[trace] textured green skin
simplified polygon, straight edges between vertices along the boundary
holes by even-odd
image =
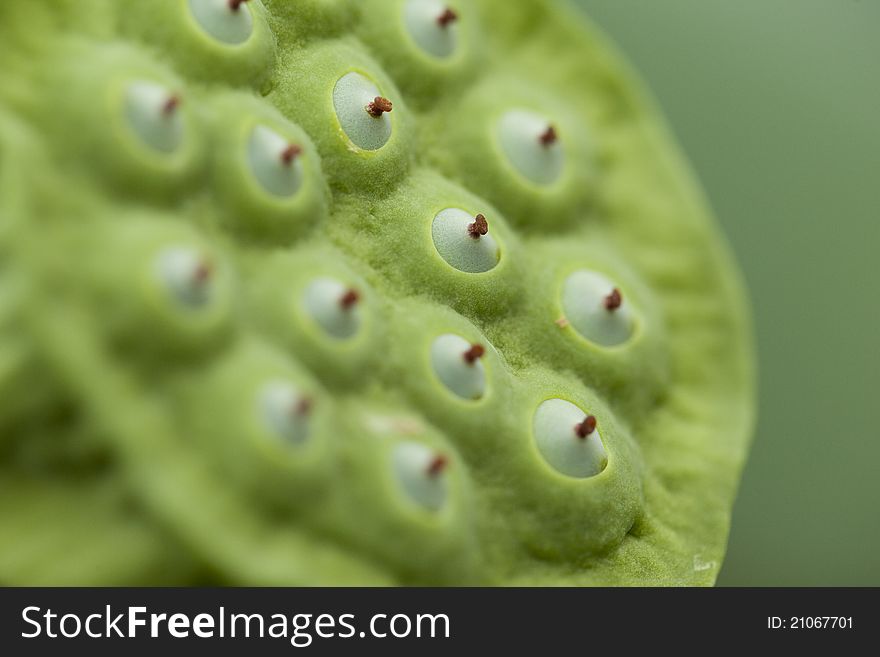
[[[657,114],[616,53],[563,3],[459,2],[462,46],[448,63],[425,57],[403,31],[397,0],[253,0],[255,33],[242,47],[221,47],[205,38],[176,1],[73,1],[0,4],[0,360],[0,582],[11,584],[245,583],[250,584],[712,584],[724,553],[729,515],[753,420],[753,362],[746,302],[731,258]],[[637,313],[636,334],[622,346],[603,350],[557,324],[561,280],[576,267],[595,268],[617,281]],[[561,476],[542,460],[531,434],[532,413],[543,398],[568,398],[597,416],[610,463],[604,472],[585,481]],[[516,105],[544,112],[558,125],[566,150],[566,173],[547,189],[530,185],[504,161],[491,131],[497,113]],[[152,78],[182,92],[187,138],[175,156],[157,159],[121,128],[117,82],[131,76]],[[218,259],[217,302],[206,315],[184,317],[160,300],[147,272],[154,250],[167,243],[202,247]],[[337,123],[330,98],[335,80],[350,69],[364,72],[394,103],[391,140],[375,153],[352,148]],[[268,197],[244,173],[244,139],[256,118],[302,142],[306,177],[299,195],[286,202]],[[432,247],[430,225],[435,212],[450,205],[485,214],[502,251],[499,266],[480,275],[449,268]],[[350,344],[335,343],[320,333],[296,305],[308,279],[328,274],[363,291],[364,329]],[[417,440],[450,455],[447,504],[437,514],[420,509],[401,494],[390,467],[390,450],[398,440]],[[312,440],[299,447],[273,443],[254,415],[254,393],[264,381],[284,376],[316,399]],[[456,398],[435,378],[428,355],[432,337],[449,331],[486,343],[487,396],[474,402]]]

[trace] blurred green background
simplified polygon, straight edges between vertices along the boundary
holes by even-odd
[[[743,267],[753,301],[760,362],[760,410],[756,437],[735,510],[728,554],[719,585],[880,585],[880,282],[880,0],[576,0],[624,51],[652,90],[695,169]]]

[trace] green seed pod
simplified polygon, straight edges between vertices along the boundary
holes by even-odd
[[[521,549],[549,560],[583,563],[621,543],[643,511],[642,476],[642,458],[633,438],[603,401],[570,378],[545,370],[522,371],[515,387],[508,414],[495,428],[506,437],[506,447],[495,456],[504,464],[495,464],[485,480],[493,483],[488,492],[510,516],[509,527]],[[506,480],[518,482],[516,486],[504,486],[501,471]]]
[[[219,138],[214,145],[213,173],[228,225],[241,238],[276,244],[289,243],[305,235],[322,222],[327,213],[328,191],[321,170],[319,157],[309,137],[297,126],[282,118],[275,109],[242,93],[218,98],[210,106],[210,119]]]
[[[335,518],[331,518],[333,531],[361,544],[380,561],[391,563],[405,584],[455,582],[465,573],[475,581],[481,581],[487,576],[477,570],[479,559],[472,508],[470,478],[465,463],[453,446],[419,417],[383,400],[370,400],[365,404],[349,405],[341,415],[345,427],[339,441],[340,466],[347,476],[348,482]]]
[[[321,513],[321,500],[330,486],[329,475],[332,470],[333,439],[337,430],[332,424],[333,403],[311,378],[282,353],[255,341],[247,341],[217,363],[206,376],[200,372],[181,383],[188,429],[184,432],[198,442],[198,446],[223,474],[259,500],[269,503],[284,511],[310,515]]]
[[[333,188],[346,191],[362,191],[381,196],[408,171],[415,144],[411,117],[400,92],[379,66],[368,57],[362,49],[341,41],[316,45],[289,63],[287,71],[269,97],[290,120],[302,125],[314,141],[321,155],[325,171]]]
[[[114,44],[88,49],[81,44],[62,47],[53,66],[47,74],[48,91],[43,105],[37,110],[53,135],[58,159],[68,167],[81,169],[78,158],[87,151],[95,172],[108,181],[108,189],[162,201],[177,198],[199,173],[203,159],[202,136],[195,108],[198,104],[181,79],[140,51],[124,45]],[[68,108],[63,114],[58,112],[59,105]],[[57,148],[62,143],[67,144],[66,148]]]
[[[364,278],[351,269],[338,252],[330,248],[304,244],[299,250],[255,258],[248,265],[250,272],[247,296],[249,311],[266,333],[287,347],[329,385],[348,386],[363,384],[383,361],[389,348],[385,336],[385,305]]]
[[[274,68],[276,53],[275,37],[268,24],[266,10],[260,0],[155,0],[145,3],[134,0],[123,0],[114,4],[124,33],[138,39],[145,40],[170,57],[181,72],[196,79],[211,82],[222,81],[227,84],[247,85],[260,90],[268,81]]]
[[[510,402],[511,374],[509,366],[487,337],[469,321],[448,309],[437,308],[434,304],[425,301],[405,300],[397,304],[390,319],[391,344],[398,345],[397,349],[389,350],[384,359],[384,377],[389,383],[396,382],[426,418],[449,435],[456,436],[459,449],[476,460],[488,459],[505,439],[503,435],[487,429],[502,423]]]
[[[357,24],[360,3],[353,3],[348,0],[298,0],[294,3],[287,0],[262,0],[268,11],[268,21],[281,46],[299,45],[324,38],[337,36],[350,32]]]
[[[440,0],[127,0],[89,3],[7,3],[0,29],[0,392],[0,523],[27,544],[46,544],[45,560],[0,539],[0,581],[16,583],[604,585],[712,584],[721,563],[734,493],[753,418],[753,365],[746,304],[734,265],[659,119],[613,51],[562,3]],[[67,515],[67,497],[96,516]]]
[[[590,231],[579,244],[550,240],[534,245],[530,253],[534,270],[539,272],[540,283],[528,300],[528,316],[520,319],[527,330],[507,338],[492,334],[497,341],[519,337],[527,340],[520,346],[543,354],[553,366],[572,370],[605,396],[633,413],[642,413],[654,406],[668,384],[670,377],[667,349],[667,327],[655,297],[639,277],[614,250],[614,246],[599,231]]]
[[[96,239],[81,253],[90,255],[84,264],[86,278],[91,281],[96,313],[101,313],[103,326],[114,341],[128,346],[132,354],[143,357],[154,367],[156,356],[172,356],[177,359],[207,355],[227,341],[232,329],[232,310],[235,298],[231,271],[220,253],[184,227],[147,215],[127,217],[121,222],[94,229]]]
[[[471,81],[486,63],[480,36],[482,29],[479,15],[468,3],[440,0],[368,0],[362,3],[361,16],[358,31],[364,40],[373,47],[375,55],[399,84],[408,90],[407,97],[415,108],[429,112],[436,102],[458,93]]]
[[[589,124],[577,115],[573,108],[553,92],[515,78],[498,77],[478,86],[453,105],[434,112],[424,127],[429,159],[442,173],[470,189],[479,190],[520,229],[538,231],[557,230],[587,216],[598,184],[595,151],[596,136]]]
[[[480,316],[508,313],[519,300],[523,260],[517,240],[501,215],[484,201],[428,171],[419,171],[392,196],[365,210],[362,205],[340,212],[340,218],[329,228],[345,251],[361,254],[399,289],[429,295],[464,313],[474,312]]]

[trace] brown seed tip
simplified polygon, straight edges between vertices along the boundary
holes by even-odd
[[[555,324],[560,328],[564,328],[569,327],[570,323],[568,319],[564,317],[561,317],[556,320],[555,319]]]
[[[450,23],[455,22],[458,18],[457,13],[450,8],[447,7],[437,18],[438,25],[442,28],[446,28]]]
[[[340,298],[339,302],[342,309],[346,311],[355,306],[360,299],[360,295],[358,291],[350,287]]]
[[[542,146],[548,147],[556,143],[558,139],[558,135],[553,125],[548,125],[545,131],[539,136],[539,140]]]
[[[194,269],[192,275],[193,282],[198,285],[202,285],[208,282],[212,275],[214,270],[214,266],[212,262],[208,260],[201,260]]]
[[[591,434],[596,429],[597,423],[595,416],[591,415],[587,415],[583,421],[574,427],[575,433],[581,439],[585,438]]]
[[[177,109],[181,103],[181,99],[179,95],[173,94],[168,97],[163,104],[161,110],[163,115],[168,116],[172,115]]]
[[[623,301],[622,296],[618,288],[615,287],[604,299],[604,306],[609,312],[613,312],[620,307]]]
[[[248,0],[229,0],[228,5],[231,11],[235,12],[239,11],[240,7],[243,3],[250,1]]]
[[[468,228],[468,232],[471,237],[478,240],[481,236],[488,234],[488,222],[483,214],[477,214],[473,223],[469,224]]]
[[[302,148],[298,145],[294,144],[290,144],[281,152],[280,157],[281,161],[284,166],[290,166],[297,157],[302,153]]]
[[[314,405],[313,398],[304,396],[299,398],[298,398],[292,407],[292,414],[299,417],[304,417],[310,414]]]
[[[435,477],[442,473],[445,470],[449,463],[448,458],[442,454],[436,454],[429,463],[426,469],[426,474],[430,477]]]
[[[485,349],[481,344],[473,343],[467,351],[464,352],[463,357],[467,364],[472,365],[485,354]]]
[[[377,96],[366,106],[366,110],[372,117],[380,117],[383,113],[392,111],[393,105],[390,100],[381,96]]]

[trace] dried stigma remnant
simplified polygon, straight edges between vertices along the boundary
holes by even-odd
[[[597,421],[594,415],[587,415],[582,422],[575,425],[575,433],[580,438],[585,438],[594,432],[597,425]]]
[[[393,108],[392,102],[386,98],[381,96],[377,96],[365,106],[367,113],[376,118],[381,117],[383,113],[391,112]]]
[[[549,147],[556,143],[558,139],[557,133],[553,125],[548,125],[545,131],[539,136],[539,140],[542,146]]]
[[[468,226],[468,234],[475,239],[478,239],[488,233],[488,222],[483,214],[477,214],[473,223]]]

